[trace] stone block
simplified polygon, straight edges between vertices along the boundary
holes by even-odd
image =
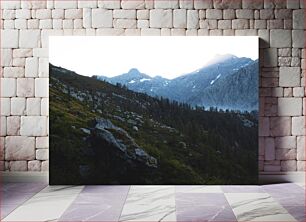
[[[83,14],[82,9],[66,9],[65,12],[65,19],[78,19],[82,18]]]
[[[83,11],[83,27],[86,28],[91,28],[92,26],[92,10],[90,9],[84,8]]]
[[[186,28],[187,26],[187,13],[186,9],[177,9],[173,10],[173,27],[176,28]]]
[[[275,140],[275,147],[279,149],[296,149],[296,136],[285,136],[283,137],[276,137]]]
[[[89,0],[83,1],[85,0],[79,0],[78,3],[78,8],[97,8],[97,1],[95,0]]]
[[[143,0],[121,0],[121,5],[122,9],[144,9],[145,7],[145,1]],[[174,0],[175,3],[176,0]]]
[[[7,78],[20,77],[24,77],[25,71],[23,67],[4,67],[3,74],[4,77]]]
[[[49,77],[49,60],[46,58],[39,58],[39,60],[38,73],[39,77]]]
[[[2,144],[3,142],[2,136],[6,136],[7,134],[7,117],[5,116],[0,116],[0,137],[1,135],[0,140],[0,158],[1,156],[0,160],[3,160],[3,155],[2,151],[3,153],[4,144]]]
[[[113,18],[128,19],[136,19],[136,10],[132,9],[132,10],[114,9],[116,10],[113,10]]]
[[[13,52],[13,57],[16,58],[20,58],[31,57],[33,54],[32,49],[14,49]]]
[[[47,117],[43,116],[22,116],[21,119],[21,123],[20,134],[23,136],[46,136],[47,134]]]
[[[20,9],[21,6],[20,1],[2,1],[0,2],[1,4],[1,9]]]
[[[292,117],[292,135],[296,136],[300,136],[305,135],[305,118],[304,116],[301,116],[297,117]]]
[[[306,169],[306,161],[297,161],[297,171],[304,171],[305,173]]]
[[[241,8],[241,0],[215,0],[213,1],[214,5],[214,8],[217,9],[236,9]]]
[[[287,8],[290,9],[299,9],[300,4],[300,0],[288,0],[287,3]]]
[[[304,10],[302,9],[298,10],[294,10],[293,13],[293,29],[297,29],[304,30],[306,28],[305,23],[305,19]]]
[[[20,30],[20,34],[19,45],[21,48],[35,48],[40,47],[40,30],[36,30],[32,29],[34,30]]]
[[[269,118],[265,117],[260,117],[259,120],[259,136],[269,136],[270,134],[270,129]]]
[[[19,73],[14,73],[14,75],[21,75],[22,78],[24,75],[24,74],[25,58],[13,58],[13,66],[20,68],[18,71],[19,71]],[[22,71],[21,73],[20,72],[21,71]],[[21,74],[22,73],[22,76]]]
[[[304,161],[306,160],[305,151],[305,138],[306,140],[305,136],[298,136],[297,139],[297,160],[300,161]]]
[[[34,11],[35,13],[35,17],[33,18],[42,19],[51,19],[52,17],[52,13],[51,9],[38,9]]]
[[[12,20],[16,18],[16,11],[17,11],[19,10],[4,9],[3,8],[2,15],[2,19],[7,20]]]
[[[194,1],[194,8],[197,9],[209,9],[213,8],[213,1],[211,0],[198,0]]]
[[[36,78],[35,81],[35,97],[48,97],[49,95],[49,79],[47,78]]]
[[[161,31],[160,29],[152,28],[146,28],[148,29],[144,28],[146,29],[141,29],[141,36],[159,36],[161,35]]]
[[[292,33],[292,46],[295,48],[304,48],[305,46],[305,34],[304,30],[293,30]]]
[[[5,139],[5,145],[6,149],[5,156],[5,160],[31,160],[35,159],[35,141],[34,137],[16,136],[7,136]]]
[[[78,1],[76,0],[70,0],[68,1],[54,1],[54,8],[65,9],[70,9],[77,8],[78,4]]]
[[[40,171],[41,169],[41,161],[37,160],[31,160],[33,161],[28,161],[28,171]]]
[[[20,97],[33,97],[34,95],[34,79],[32,78],[18,78],[17,81],[17,96]]]
[[[26,112],[28,116],[36,116],[41,114],[41,99],[39,98],[28,98],[26,102]]]
[[[223,10],[223,19],[235,19],[235,10],[231,9],[227,9]]]
[[[302,98],[278,98],[278,115],[281,116],[298,116],[302,115]]]
[[[51,13],[53,14],[51,15],[53,19],[64,19],[64,9],[53,9]]]
[[[269,46],[269,30],[261,29],[259,31],[258,29],[259,43],[260,48],[268,48]],[[269,51],[267,51],[268,55],[270,58],[270,65],[274,65],[274,61],[275,57],[274,59],[273,55],[274,57],[273,50]],[[264,58],[264,62],[268,63]]]
[[[297,169],[297,161],[295,160],[283,160],[285,161],[281,161],[281,171],[296,171]]]
[[[1,49],[1,66],[12,66],[12,50],[10,49]]]
[[[233,20],[232,21],[232,29],[248,29],[249,27],[249,21],[246,19],[235,19]]]
[[[48,160],[49,158],[49,150],[47,149],[37,149],[36,152],[36,159],[39,160]]]
[[[137,28],[149,28],[149,20],[137,20]]]
[[[12,97],[16,96],[16,79],[14,78],[1,78],[1,82],[0,80],[1,86],[1,97]]]
[[[1,116],[10,116],[10,105],[11,107],[10,101],[12,101],[8,98],[0,98],[0,110]]]
[[[45,149],[49,148],[49,137],[36,137],[36,148],[39,149]]]
[[[46,161],[42,161],[41,170],[42,171],[48,171],[49,169],[49,161],[48,160]]]
[[[300,77],[301,69],[298,67],[280,67],[279,78],[279,86],[286,87],[296,87],[300,85]]]
[[[19,44],[18,43],[18,36],[19,38],[18,30],[12,30],[7,29],[5,30],[1,30],[1,48],[18,48]]]
[[[25,77],[37,77],[38,75],[38,58],[34,57],[29,57],[31,58],[26,58],[25,71]]]
[[[136,19],[114,19],[113,24],[114,22],[114,28],[136,28]]]
[[[297,87],[293,88],[293,96],[296,97],[304,97],[305,96],[305,92],[304,87]]]
[[[179,0],[179,7],[182,9],[193,9],[193,1],[187,0]]]
[[[291,47],[291,32],[290,30],[274,29],[270,31],[270,43],[271,47],[282,48]]]
[[[177,0],[157,0],[159,1],[154,1],[154,8],[159,9],[175,9],[179,8],[179,1]],[[125,0],[128,1],[130,0]]]
[[[41,115],[46,116],[50,115],[49,114],[49,99],[47,98],[42,98],[41,103]]]
[[[25,115],[25,113],[26,103],[25,98],[24,98],[15,97],[11,99],[11,115]]]
[[[219,20],[218,23],[218,29],[223,29],[221,30],[227,29],[231,29],[232,25],[231,20]]]
[[[271,132],[270,130],[271,136],[290,136],[291,134],[291,117],[271,117],[270,120]]]
[[[9,164],[8,169],[11,171],[27,171],[27,161],[10,161]]]
[[[275,149],[274,138],[265,138],[265,160],[274,160],[275,158]]]
[[[92,27],[95,28],[105,28],[112,27],[113,23],[113,19],[112,12],[111,10],[101,9],[93,9],[92,12]]]
[[[7,118],[7,125],[6,123],[7,127],[6,127],[7,129],[7,135],[10,136],[16,136],[20,134],[20,117],[18,116],[10,116],[8,117]],[[3,124],[3,122],[0,123]]]
[[[222,11],[223,10],[215,9],[207,9],[206,12],[206,18],[209,19],[222,19],[223,14]]]
[[[27,9],[18,9],[15,11],[15,15],[17,19],[30,19],[31,17],[31,10]]]
[[[277,57],[278,59],[277,54],[277,49],[275,48],[266,48],[268,49],[264,49],[264,66],[267,67],[277,67],[277,60],[278,62]]]
[[[172,10],[154,9],[155,10],[150,10],[150,27],[153,28],[171,28],[172,26]]]
[[[291,19],[292,17],[292,10],[288,9],[276,9],[275,12],[275,18],[278,19]]]
[[[262,0],[242,0],[242,8],[245,9],[260,9],[264,7],[264,1]]]
[[[276,149],[276,160],[295,160],[296,158],[296,149]]]
[[[110,9],[119,9],[120,7],[120,1],[116,0],[98,0],[98,6],[99,8]]]
[[[248,9],[237,9],[236,12],[236,17],[239,19],[253,19],[254,17],[254,10]]]
[[[187,10],[187,28],[190,29],[195,29],[199,28],[199,15],[197,10]]]
[[[150,19],[149,18],[149,10],[137,10],[137,19],[144,20]]]

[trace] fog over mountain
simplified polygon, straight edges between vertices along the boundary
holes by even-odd
[[[199,106],[207,108],[211,107],[215,107],[226,110],[224,109],[247,111],[258,110],[258,82],[259,76],[258,61],[243,57],[241,58],[228,54],[226,55],[217,55],[209,62],[204,66],[190,73],[187,73],[174,79],[170,80],[160,76],[152,77],[143,73],[134,67],[126,73],[113,77],[97,76],[98,79],[106,81],[115,85],[117,84],[126,85],[128,89],[138,92],[145,93],[152,96],[162,97],[190,104],[193,106]]]

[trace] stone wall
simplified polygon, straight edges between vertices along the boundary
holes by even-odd
[[[260,36],[260,61],[261,65],[260,80],[260,124],[259,167],[260,171],[272,172],[289,171],[305,171],[305,117],[306,109],[304,72],[305,74],[304,23],[304,0],[155,0],[122,0],[76,1],[64,0],[48,1],[10,0],[1,2],[1,131],[0,144],[1,148],[0,163],[1,170],[12,171],[44,171],[48,169],[48,35],[55,35],[163,35],[200,35],[256,35]]]

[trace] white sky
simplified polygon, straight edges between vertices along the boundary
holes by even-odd
[[[202,67],[217,54],[232,54],[241,57],[248,57],[252,59],[258,59],[258,37],[253,36],[229,37],[207,37],[203,36],[187,37],[146,37],[98,36],[52,36],[49,40],[49,59],[52,64],[58,66],[72,70],[79,74],[88,76],[97,75],[104,75],[110,77],[122,74],[127,72],[132,68],[137,68],[141,72],[149,75],[153,77],[159,75],[169,79],[172,79],[186,73],[194,71]]]

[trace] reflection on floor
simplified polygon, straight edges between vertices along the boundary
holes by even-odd
[[[292,183],[258,186],[50,186],[40,183],[7,183],[1,185],[1,221],[121,221],[185,221],[227,221],[231,222],[238,221],[305,221],[305,185]]]

